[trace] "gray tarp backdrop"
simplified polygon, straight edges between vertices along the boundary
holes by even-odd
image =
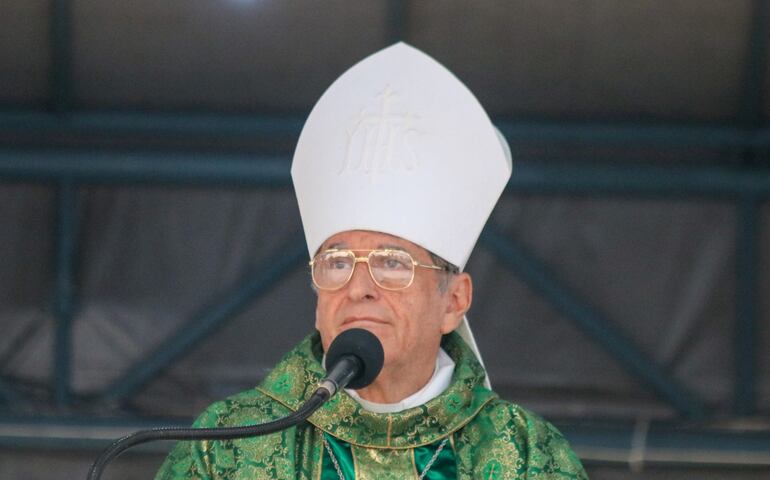
[[[528,249],[565,285],[601,313],[715,412],[728,415],[733,402],[733,327],[735,320],[735,213],[730,203],[717,201],[549,197],[506,194],[490,218],[493,226]],[[288,188],[258,191],[196,188],[132,187],[83,187],[78,190],[80,224],[78,230],[76,310],[73,332],[72,387],[79,395],[102,390],[199,312],[220,300],[254,272],[295,251],[301,232],[294,195]],[[495,387],[507,397],[554,417],[672,417],[672,410],[622,368],[603,349],[520,280],[481,241],[466,268],[475,278],[475,300],[469,315]],[[132,401],[140,411],[157,415],[192,416],[210,401],[256,384],[279,357],[313,328],[314,299],[305,265],[297,265],[277,284],[155,380]],[[5,252],[0,283],[5,334],[0,339],[0,352],[8,351],[34,325],[31,336],[4,367],[3,375],[43,384],[50,379],[54,318],[50,307],[53,281],[53,196],[51,188],[27,185],[2,186],[0,244]],[[770,380],[766,354],[760,356],[758,410],[770,409]],[[759,318],[767,319],[768,284],[763,274]],[[760,322],[759,352],[767,351],[769,339],[766,322]],[[768,214],[762,211],[762,239],[767,238]],[[760,272],[768,272],[768,257],[763,257]]]

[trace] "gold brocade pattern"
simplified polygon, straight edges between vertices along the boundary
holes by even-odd
[[[478,362],[456,362],[456,369],[465,371],[455,373],[455,378],[460,377],[460,381],[456,381],[440,396],[421,406],[391,415],[378,414],[365,410],[353,399],[343,392],[335,396],[309,418],[309,422],[334,436],[354,445],[399,449],[431,444],[443,438],[460,427],[471,418],[489,401],[497,397],[494,393],[486,389],[476,380],[484,374]],[[312,393],[317,383],[325,374],[320,362],[322,352],[319,342],[310,345],[306,351],[311,361],[282,361],[283,368],[274,370],[257,389],[295,411]],[[452,358],[462,359],[473,355],[459,338],[448,336],[442,346]]]
[[[203,480],[302,479],[317,480],[321,478],[323,451],[320,430],[351,445],[357,478],[416,478],[412,449],[451,437],[458,479],[518,479],[529,478],[560,479],[587,479],[585,472],[564,438],[555,428],[535,415],[498,397],[483,387],[484,372],[472,353],[457,334],[445,336],[442,346],[457,364],[451,385],[445,392],[424,405],[393,414],[378,414],[366,411],[343,391],[312,415],[307,423],[263,437],[215,442],[179,442],[158,473],[156,480],[198,479]],[[322,375],[320,337],[315,334],[307,338],[283,359],[258,387],[213,404],[195,422],[196,426],[230,426],[260,423],[280,418],[294,410],[311,394]]]
[[[352,452],[356,468],[356,480],[391,480],[416,479],[418,475],[415,469],[412,450],[408,449],[394,450],[353,447]]]

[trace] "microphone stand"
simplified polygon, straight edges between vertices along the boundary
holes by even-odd
[[[104,469],[109,462],[130,447],[151,441],[160,440],[220,440],[235,439],[270,434],[298,424],[305,420],[336,392],[336,384],[333,389],[331,383],[327,381],[322,383],[310,398],[293,413],[285,417],[263,424],[245,426],[218,428],[199,428],[163,427],[137,431],[119,439],[106,448],[93,464],[88,474],[87,480],[99,480]]]
[[[312,396],[294,412],[287,416],[267,423],[247,426],[216,428],[192,428],[164,427],[137,431],[116,441],[103,451],[91,467],[87,480],[99,480],[106,465],[125,450],[136,445],[155,440],[226,440],[264,435],[276,432],[301,423],[341,388],[348,386],[352,388],[361,388],[370,384],[379,373],[383,365],[384,355],[381,343],[373,333],[362,329],[349,329],[337,336],[330,346],[327,355],[327,360],[332,365],[325,378],[321,380]]]

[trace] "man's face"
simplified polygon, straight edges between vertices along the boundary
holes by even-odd
[[[355,265],[351,280],[342,289],[331,291],[319,290],[316,313],[316,328],[320,332],[324,351],[328,348],[333,339],[343,331],[352,328],[363,328],[375,334],[383,344],[386,367],[408,366],[418,362],[434,363],[441,336],[456,328],[469,304],[458,310],[455,296],[450,290],[443,294],[439,289],[440,276],[444,273],[429,269],[416,267],[414,281],[408,288],[395,291],[385,290],[376,285],[369,274],[366,264],[362,262]],[[329,238],[321,247],[320,251],[332,248],[362,250],[390,248],[406,250],[418,263],[429,265],[433,263],[427,251],[413,243],[395,236],[376,232],[355,230],[339,233]]]

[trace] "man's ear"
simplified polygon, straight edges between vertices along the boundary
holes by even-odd
[[[464,272],[452,276],[450,280],[445,294],[446,300],[446,305],[442,327],[442,334],[446,334],[456,329],[471,306],[473,293],[473,289],[472,280],[469,274]]]

